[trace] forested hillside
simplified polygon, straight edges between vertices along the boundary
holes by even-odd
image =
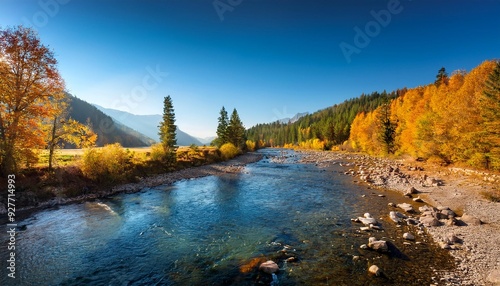
[[[141,147],[148,146],[148,138],[139,136],[138,133],[130,129],[127,132],[127,127],[121,126],[113,121],[111,117],[105,114],[94,106],[80,99],[69,94],[65,94],[70,98],[69,113],[70,117],[83,124],[90,124],[94,132],[98,135],[96,145],[99,146],[103,146],[107,144],[118,143],[125,147]]]
[[[257,125],[247,130],[248,139],[258,142],[260,146],[277,146],[310,148],[315,149],[331,149],[332,146],[341,144],[345,147],[375,155],[391,154],[406,155],[442,163],[458,163],[480,168],[500,170],[500,63],[496,61],[486,61],[468,73],[459,69],[449,77],[444,68],[440,69],[434,83],[410,89],[406,88],[389,93],[384,92],[361,96],[303,117],[293,124],[286,124],[278,122]]]
[[[468,73],[464,71],[456,71],[449,78],[444,72],[444,68],[438,75],[435,83],[411,89],[402,96],[392,101],[390,105],[381,107],[371,112],[358,114],[353,123],[351,129],[350,141],[353,148],[372,154],[380,154],[389,151],[398,154],[405,154],[442,163],[460,163],[480,168],[493,169],[500,169],[500,62],[486,61]],[[383,134],[389,134],[384,141]],[[388,144],[392,146],[388,149],[384,147]],[[389,120],[385,120],[386,114]]]
[[[260,146],[284,146],[285,144],[300,145],[311,145],[315,140],[320,143],[322,147],[326,148],[343,143],[349,138],[351,124],[358,113],[372,111],[382,104],[387,102],[404,94],[407,89],[402,89],[390,93],[384,92],[380,93],[374,92],[368,95],[362,94],[360,97],[347,100],[341,103],[305,116],[293,123],[283,123],[277,122],[265,124],[259,124],[247,130],[247,138],[259,143]]]

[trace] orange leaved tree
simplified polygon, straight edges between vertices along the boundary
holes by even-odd
[[[34,148],[41,148],[45,147],[43,122],[52,117],[56,111],[51,102],[63,98],[64,83],[57,69],[57,62],[52,51],[42,44],[36,33],[31,29],[20,26],[19,27],[0,30],[0,174],[6,175],[15,172],[18,166],[23,160],[31,155]]]

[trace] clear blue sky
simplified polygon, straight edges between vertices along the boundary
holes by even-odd
[[[2,27],[24,24],[35,28],[44,43],[51,46],[59,62],[59,69],[71,93],[89,102],[138,114],[161,114],[163,97],[171,94],[179,128],[198,137],[214,135],[220,108],[224,105],[228,110],[237,109],[246,127],[307,111],[313,112],[364,93],[423,85],[433,81],[438,70],[443,66],[450,72],[459,69],[469,70],[487,59],[500,58],[500,1],[461,1],[407,0],[395,1],[330,0],[306,1],[284,0],[188,0],[141,1],[53,0],[30,1],[22,0],[1,0],[0,23]],[[357,50],[347,58],[341,46]],[[359,37],[356,27],[368,35],[369,42]]]

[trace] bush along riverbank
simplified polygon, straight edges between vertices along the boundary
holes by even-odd
[[[430,234],[438,246],[449,251],[456,261],[456,269],[447,273],[441,281],[435,281],[439,285],[500,285],[500,203],[496,202],[496,196],[500,179],[498,175],[457,168],[448,168],[415,161],[396,160],[346,153],[311,151],[299,151],[302,155],[301,162],[315,164],[322,169],[337,163],[345,167],[345,175],[352,176],[355,182],[362,185],[367,185],[374,190],[379,190],[379,195],[384,196],[382,191],[391,190],[400,192],[403,202],[398,204],[389,202],[387,212],[380,215],[399,225],[415,225],[415,233],[404,234],[405,239],[412,240],[424,233]],[[384,244],[371,240],[365,247],[377,247]],[[372,218],[359,218],[367,221]]]

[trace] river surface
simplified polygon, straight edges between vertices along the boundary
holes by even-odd
[[[8,278],[6,269],[7,241],[6,231],[2,232],[2,246],[0,253],[2,260],[1,285],[268,285],[273,281],[271,276],[258,271],[258,263],[271,259],[278,263],[280,270],[274,279],[280,285],[429,285],[439,272],[451,267],[450,257],[423,238],[416,237],[423,244],[404,244],[400,238],[404,230],[385,220],[380,220],[385,232],[359,232],[360,225],[349,220],[368,211],[380,216],[389,213],[387,202],[401,200],[401,196],[386,192],[382,199],[366,186],[353,183],[353,178],[342,174],[346,169],[338,164],[322,169],[314,165],[297,163],[298,154],[287,150],[283,160],[271,160],[282,154],[277,150],[262,150],[266,158],[256,163],[247,165],[241,174],[230,174],[187,180],[131,194],[123,194],[104,199],[41,210],[20,221],[16,239],[16,279]],[[386,237],[398,248],[389,255],[360,249],[370,236]],[[381,278],[367,274],[368,267],[375,263],[385,272]],[[352,256],[360,256],[357,262]]]

